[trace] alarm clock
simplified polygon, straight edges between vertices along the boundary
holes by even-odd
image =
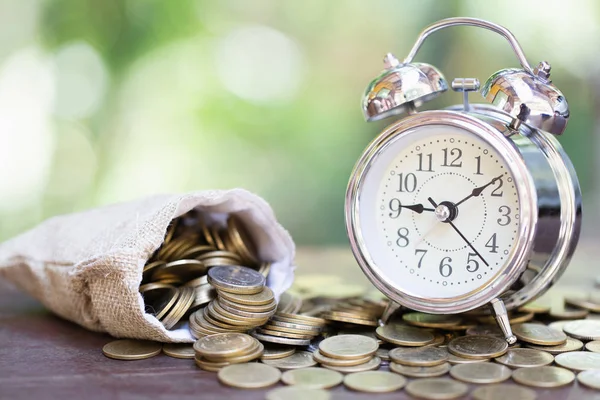
[[[392,301],[382,316],[382,324],[401,306],[426,313],[449,314],[486,310],[493,314],[509,343],[515,343],[507,312],[541,295],[559,278],[567,266],[578,241],[581,218],[581,194],[577,176],[570,160],[554,136],[563,134],[569,117],[568,102],[550,80],[550,63],[542,62],[532,69],[514,35],[501,25],[473,18],[448,18],[433,24],[423,30],[407,57],[401,62],[391,54],[384,57],[385,70],[368,85],[361,107],[368,122],[396,116],[401,117],[385,129],[369,144],[354,167],[346,193],[345,206],[346,227],[352,251],[363,272],[374,285]],[[512,47],[521,67],[500,70],[492,75],[481,88],[478,79],[457,77],[449,85],[440,71],[432,65],[412,61],[427,37],[442,29],[462,25],[490,30],[503,36]],[[447,91],[449,87],[463,95],[463,103],[443,110],[418,111],[419,107]],[[470,104],[469,92],[480,91],[487,104]]]

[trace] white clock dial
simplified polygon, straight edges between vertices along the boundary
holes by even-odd
[[[491,282],[511,258],[514,246],[518,239],[520,211],[517,186],[508,164],[491,145],[463,129],[441,125],[418,128],[402,134],[376,156],[359,193],[361,221],[372,221],[363,225],[363,236],[379,275],[409,295],[422,298],[441,299],[466,295]]]

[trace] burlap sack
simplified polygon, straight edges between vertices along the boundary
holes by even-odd
[[[195,208],[208,213],[215,219],[225,218],[228,213],[234,213],[244,222],[257,245],[259,254],[263,261],[273,262],[267,282],[277,296],[290,287],[293,280],[294,245],[290,236],[278,223],[269,205],[259,197],[244,190],[236,189],[228,191],[205,191],[179,195],[161,195],[78,213],[51,218],[33,229],[0,245],[0,274],[40,301],[49,309],[60,316],[93,331],[106,332],[116,337],[138,338],[167,342],[192,342],[193,338],[186,327],[169,331],[153,316],[145,313],[143,299],[138,290],[142,277],[143,266],[151,255],[161,244],[171,220]]]

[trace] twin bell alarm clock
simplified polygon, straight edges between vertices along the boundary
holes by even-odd
[[[493,314],[509,343],[516,342],[506,313],[543,294],[563,273],[577,244],[581,219],[581,192],[574,168],[555,136],[564,133],[569,117],[569,106],[564,96],[551,81],[549,63],[544,61],[532,69],[513,33],[499,25],[473,18],[450,18],[432,24],[422,32],[406,58],[402,62],[389,53],[384,60],[385,69],[367,88],[362,104],[366,121],[374,121],[391,117],[400,118],[379,134],[368,146],[356,164],[349,181],[345,204],[346,227],[354,256],[370,281],[392,301],[382,317],[382,324],[401,306],[431,314],[452,314],[476,310]],[[449,84],[436,66],[412,61],[426,38],[441,29],[462,25],[488,29],[504,37],[512,47],[521,67],[499,70],[481,86],[475,78],[456,78]],[[419,111],[419,107],[447,91],[449,87],[463,94],[463,103],[443,110]],[[488,103],[471,105],[467,95],[479,91]]]

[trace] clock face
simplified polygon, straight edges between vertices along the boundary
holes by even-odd
[[[447,299],[466,295],[490,284],[505,268],[514,255],[513,250],[519,239],[520,211],[518,188],[508,162],[488,143],[466,130],[446,125],[431,125],[407,131],[394,138],[375,155],[359,189],[360,232],[375,273],[394,287],[413,297],[432,299]]]

